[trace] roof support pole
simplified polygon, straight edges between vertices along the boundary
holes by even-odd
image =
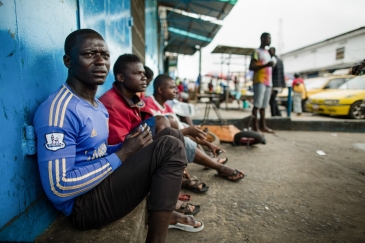
[[[199,95],[201,90],[202,77],[201,73],[202,59],[202,55],[201,51],[202,49],[200,46],[199,51],[199,72],[198,76],[199,82],[198,91]]]

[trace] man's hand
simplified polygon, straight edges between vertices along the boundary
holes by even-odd
[[[121,161],[125,161],[127,159],[133,154],[149,144],[153,142],[152,135],[149,128],[145,122],[138,130],[128,135],[124,141],[121,148],[117,151],[116,152],[117,155]]]
[[[206,133],[199,129],[200,126],[196,127],[195,126],[191,126],[186,128],[185,128],[181,130],[184,136],[190,136],[201,140],[205,140],[206,138]]]
[[[211,150],[214,156],[215,157],[216,157],[220,154],[222,153],[226,153],[227,152],[223,149],[209,142],[205,145],[210,149],[208,150]]]
[[[266,64],[264,65],[267,67],[272,67],[274,65],[273,61],[270,61]]]

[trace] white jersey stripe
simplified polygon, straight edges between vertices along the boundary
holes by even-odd
[[[58,126],[59,117],[60,107],[63,101],[68,94],[70,94],[70,91],[68,90],[61,96],[62,97],[58,100],[57,105],[54,121],[54,125],[53,123],[54,126]]]
[[[67,87],[63,85],[62,90],[61,88],[59,92],[53,100],[51,106],[50,105],[49,120],[49,126],[52,126],[53,120],[53,112],[55,103],[58,99],[59,97],[63,92],[66,88]]]

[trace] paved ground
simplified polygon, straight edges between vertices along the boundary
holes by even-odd
[[[193,197],[192,203],[201,205],[202,209],[196,217],[204,221],[205,229],[198,233],[188,233],[177,230],[169,230],[168,241],[176,243],[183,242],[291,242],[365,242],[365,153],[364,149],[365,137],[363,133],[291,132],[282,130],[275,135],[266,135],[267,144],[248,148],[244,147],[234,147],[229,144],[220,145],[227,150],[228,165],[244,171],[247,176],[237,184],[214,177],[215,171],[211,170],[206,171],[196,164],[189,165],[189,173],[197,176],[210,186],[210,190],[204,195],[190,193]],[[317,155],[318,150],[324,151],[325,155]]]

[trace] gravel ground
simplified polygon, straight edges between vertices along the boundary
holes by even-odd
[[[183,190],[182,193],[188,193],[193,196],[192,203],[201,206],[201,212],[195,216],[204,222],[205,226],[204,230],[198,233],[189,233],[173,229],[169,230],[168,241],[173,243],[186,242],[315,242],[365,242],[365,150],[364,152],[365,137],[364,133],[342,133],[281,131],[274,135],[266,135],[267,144],[248,147],[235,147],[226,143],[221,145],[228,152],[219,157],[227,156],[229,160],[227,165],[245,171],[246,177],[238,183],[233,183],[214,176],[215,170],[203,170],[201,166],[194,164],[188,166],[190,175],[196,175],[206,183],[210,188],[206,194],[202,195]],[[317,155],[318,150],[324,151],[325,155]]]

